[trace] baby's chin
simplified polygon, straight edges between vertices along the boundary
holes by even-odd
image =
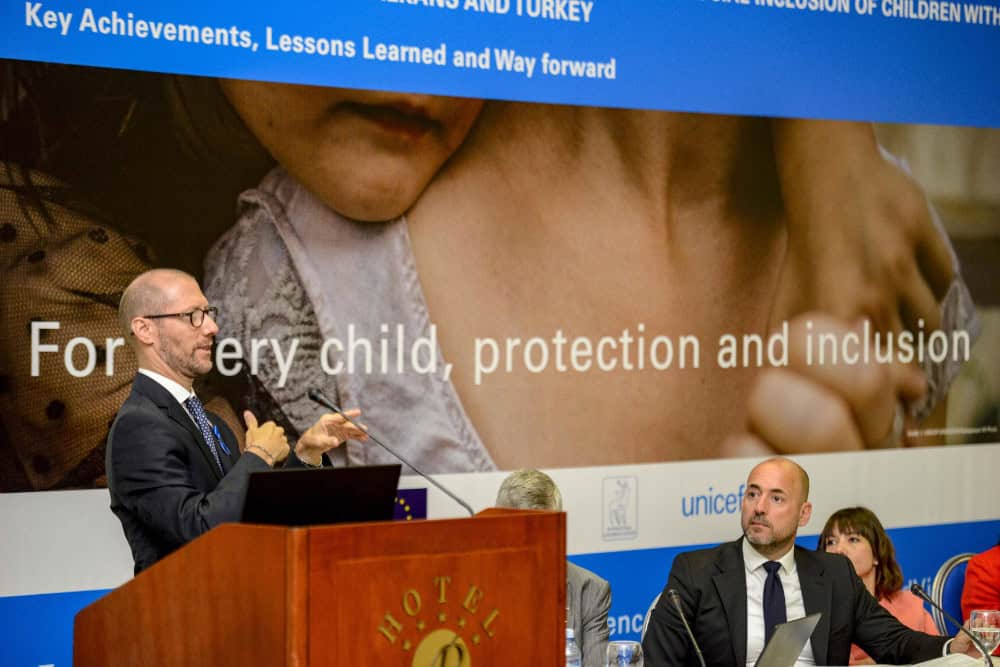
[[[362,187],[346,192],[339,190],[335,192],[317,193],[324,204],[343,217],[362,222],[384,222],[399,218],[416,202],[423,188],[415,184],[407,186],[393,184],[386,187]]]
[[[383,203],[378,204],[349,206],[334,210],[342,216],[358,222],[368,222],[373,223],[384,222],[394,220],[403,215],[409,206],[391,205],[387,205]]]

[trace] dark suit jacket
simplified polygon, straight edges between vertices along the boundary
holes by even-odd
[[[682,606],[708,665],[734,665],[744,667],[746,662],[747,604],[746,578],[741,539],[715,548],[679,554],[675,560],[664,591],[652,614],[643,645],[647,667],[697,665],[697,657],[666,591],[673,588],[679,593]],[[880,663],[909,664],[940,657],[946,638],[931,636],[908,629],[887,612],[866,589],[846,557],[795,547],[795,557],[806,613],[822,612],[822,617],[810,640],[817,665],[847,665],[849,660],[851,643],[855,642]]]
[[[221,523],[239,521],[250,472],[270,470],[267,464],[255,454],[239,454],[237,439],[221,419],[209,413],[209,418],[219,429],[231,455],[216,446],[226,474],[220,471],[200,431],[186,411],[165,388],[145,375],[137,374],[131,392],[114,420],[108,439],[106,462],[112,510],[120,520],[133,554],[136,574],[183,545]],[[304,465],[292,454],[286,462],[288,466]]]

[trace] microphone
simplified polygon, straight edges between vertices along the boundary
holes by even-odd
[[[705,667],[705,662],[701,650],[689,625],[682,608],[679,593],[672,588],[667,590],[667,595],[674,606],[683,624],[685,630],[693,645],[701,667]]]
[[[910,587],[910,591],[939,611],[961,631],[970,637],[976,648],[982,653],[985,667],[992,667],[992,662],[989,653],[979,639],[952,616],[932,599],[923,589],[918,583],[914,582]]]
[[[381,441],[369,431],[368,433],[369,438],[397,459],[409,467],[416,473],[464,508],[471,517],[475,514],[471,506],[431,477],[416,467],[405,458]],[[320,390],[313,388],[308,391],[308,398],[313,401],[340,415],[350,424],[360,429],[363,428],[352,420],[337,406],[327,399]]]

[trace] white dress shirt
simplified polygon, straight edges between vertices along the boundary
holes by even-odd
[[[171,395],[181,406],[192,420],[197,428],[197,422],[188,410],[185,401],[190,397],[195,396],[194,392],[184,387],[180,384],[173,380],[153,371],[143,368],[139,368],[138,372],[146,376],[154,381],[168,391]]]
[[[747,629],[746,666],[753,667],[765,646],[765,630],[763,612],[763,594],[767,573],[763,566],[769,559],[759,554],[745,538],[742,542],[743,557],[745,565],[747,596]],[[786,619],[790,621],[806,616],[793,548],[777,560],[781,565],[778,573],[783,589],[786,607]],[[811,642],[807,642],[794,666],[799,667],[815,665]]]

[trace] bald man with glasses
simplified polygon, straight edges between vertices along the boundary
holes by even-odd
[[[156,269],[137,276],[124,292],[119,307],[119,321],[140,367],[130,393],[114,420],[108,439],[106,462],[112,511],[118,516],[132,551],[136,574],[215,526],[239,519],[250,473],[276,467],[321,467],[324,453],[342,444],[346,439],[365,440],[368,435],[335,414],[324,414],[302,435],[292,452],[282,428],[270,421],[260,425],[250,411],[243,412],[246,425],[245,448],[241,454],[236,437],[221,418],[206,411],[193,389],[195,380],[212,370],[212,348],[218,329],[215,320],[218,310],[209,305],[196,280],[184,272],[168,269]],[[361,413],[356,410],[347,412],[355,417]]]

